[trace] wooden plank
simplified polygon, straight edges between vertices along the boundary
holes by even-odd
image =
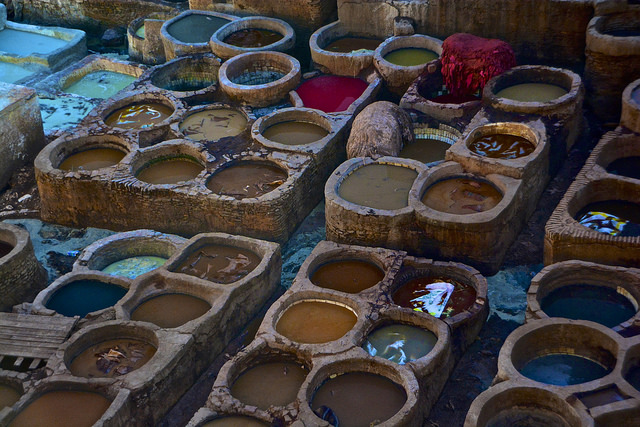
[[[45,328],[52,330],[67,330],[72,328],[74,324],[61,324],[56,322],[52,322],[48,324],[44,323],[38,323],[23,321],[2,321],[0,324],[0,328],[9,328],[13,327],[24,328],[40,329]]]
[[[37,348],[27,349],[22,346],[4,345],[2,349],[2,354],[6,356],[21,357],[27,357],[45,359],[49,359],[56,349]]]
[[[60,316],[47,316],[26,314],[10,313],[4,312],[0,312],[0,321],[25,321],[35,323],[39,323],[48,324],[53,322],[60,323],[74,323],[78,320],[72,317]]]
[[[4,340],[21,339],[21,337],[25,337],[25,339],[34,338],[40,338],[46,340],[54,340],[63,341],[66,339],[66,335],[48,333],[46,330],[25,330],[15,329],[9,330],[0,328],[0,340]]]
[[[36,369],[39,365],[41,363],[42,359],[36,358],[34,358],[28,368],[30,370]]]
[[[19,368],[22,364],[24,360],[24,357],[18,357],[14,363],[14,367],[17,368]]]

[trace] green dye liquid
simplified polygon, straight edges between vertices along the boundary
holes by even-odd
[[[135,33],[137,36],[144,39],[145,37],[145,28],[144,24],[138,28]]]
[[[401,66],[415,66],[424,64],[438,58],[438,54],[428,49],[416,48],[402,48],[393,51],[384,56],[385,60],[393,64]]]
[[[102,270],[103,272],[113,276],[119,276],[133,279],[139,276],[155,269],[161,266],[166,262],[167,258],[165,258],[154,256],[137,256],[120,260],[109,265]]]
[[[89,98],[93,98],[106,99],[111,97],[134,81],[137,77],[121,73],[110,71],[102,70],[89,73],[63,90],[66,92],[75,94]]]
[[[0,81],[7,83],[14,83],[31,75],[34,73],[18,65],[10,63],[4,62],[0,62]]]
[[[569,92],[561,87],[553,84],[535,83],[525,83],[511,86],[500,91],[495,95],[500,98],[505,98],[521,102],[548,102],[558,98],[567,94]]]

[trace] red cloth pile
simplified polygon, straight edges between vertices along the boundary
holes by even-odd
[[[496,39],[487,39],[464,33],[458,33],[449,37],[444,41],[441,58],[443,79],[447,88],[453,96],[460,97],[473,94],[483,89],[485,85],[491,78],[508,70],[516,65],[515,55],[510,45],[503,41]]]

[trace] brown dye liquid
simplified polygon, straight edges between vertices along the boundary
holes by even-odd
[[[179,128],[186,138],[197,141],[207,140],[214,141],[224,137],[230,137],[238,135],[246,129],[247,125],[247,120],[245,116],[237,110],[224,108],[200,111],[189,115],[182,121]]]
[[[261,260],[259,256],[252,251],[232,246],[220,245],[213,245],[203,246],[192,253],[177,267],[175,271],[181,273],[220,283],[232,283],[239,280],[254,270]]]
[[[474,179],[466,178],[450,178],[435,183],[427,189],[422,199],[422,203],[431,208],[442,212],[459,215],[470,214],[487,211],[493,208],[499,203],[503,196],[494,186],[488,183]]]
[[[383,376],[361,372],[349,372],[327,380],[319,387],[312,398],[311,407],[317,413],[321,412],[321,407],[329,408],[333,412],[339,423],[340,427],[367,427],[384,422],[395,415],[403,406],[407,399],[404,389],[392,381]]]
[[[138,305],[131,314],[131,320],[150,322],[162,328],[174,328],[182,325],[205,314],[212,307],[209,303],[199,298],[190,295],[174,293],[158,295],[151,298]]]
[[[321,266],[313,272],[310,279],[315,285],[323,288],[332,289],[353,294],[360,292],[373,286],[380,282],[384,277],[384,273],[379,267],[372,263],[366,261],[356,260],[341,260],[329,262]]]
[[[248,405],[255,406],[261,409],[267,409],[271,406],[284,406],[294,401],[300,388],[308,373],[307,369],[296,363],[286,362],[274,362],[257,365],[243,372],[233,384],[231,388],[231,393],[235,398]]]
[[[12,387],[8,386],[9,385],[0,384],[0,411],[5,407],[10,407],[14,404],[20,399],[21,395],[17,390]]]
[[[243,163],[234,165],[224,169],[212,176],[207,185],[210,190],[215,193],[229,196],[239,199],[258,197],[273,190],[285,182],[288,176],[284,170],[276,166],[266,164],[254,163]]]
[[[339,196],[345,200],[359,205],[378,209],[395,210],[408,206],[408,194],[417,175],[416,171],[407,167],[384,164],[369,164],[353,171],[341,183],[338,190]]]
[[[94,345],[86,349],[73,359],[69,368],[73,375],[89,378],[100,377],[111,378],[127,374],[141,367],[148,362],[155,353],[157,349],[152,345],[140,340],[123,338],[105,341]]]
[[[152,184],[175,184],[181,182],[192,180],[197,177],[204,168],[199,163],[181,158],[173,158],[152,163],[142,169],[136,176],[140,180]]]
[[[441,317],[450,317],[468,310],[474,303],[478,294],[473,286],[444,277],[420,277],[409,280],[404,284],[393,294],[392,298],[395,303],[402,307],[409,308],[419,311],[423,311],[423,305],[419,298],[431,292],[425,288],[431,284],[439,282],[449,283],[453,285],[454,289],[445,307]]]
[[[14,246],[6,242],[2,241],[0,241],[0,258],[6,256],[13,250]]]
[[[67,171],[75,171],[80,170],[91,171],[112,166],[120,162],[125,155],[125,153],[119,150],[107,148],[98,148],[94,149],[91,149],[74,154],[68,157],[60,164],[59,169]]]
[[[163,121],[167,118],[172,115],[174,110],[170,107],[159,103],[147,102],[130,104],[111,113],[105,118],[104,122],[109,126],[127,129],[139,129],[151,127]]]
[[[228,44],[239,47],[250,48],[262,47],[270,45],[279,41],[283,38],[283,35],[274,31],[263,29],[250,28],[237,31],[226,37],[223,41]]]
[[[343,37],[335,40],[328,44],[323,50],[332,52],[345,53],[351,53],[352,51],[363,50],[361,49],[374,51],[383,40],[369,38],[357,37]]]
[[[511,86],[501,90],[496,95],[496,97],[509,99],[521,102],[549,102],[565,95],[569,92],[562,87],[556,85],[543,83],[524,83]]]
[[[53,391],[44,394],[27,406],[8,426],[13,427],[90,427],[101,417],[111,404],[110,400],[97,393],[81,391]]]
[[[340,338],[353,328],[357,320],[356,314],[349,309],[336,304],[316,301],[304,301],[288,307],[278,321],[276,327],[276,331],[295,342],[304,343],[324,343],[336,340]]]
[[[524,138],[518,136],[507,134],[494,134],[480,137],[469,144],[469,150],[475,153],[485,157],[503,159],[513,159],[527,156],[535,151],[536,147],[533,143]]]
[[[242,416],[225,416],[227,417],[218,418],[208,422],[201,427],[262,427],[269,426],[269,424],[258,420],[253,418]]]
[[[328,131],[321,127],[312,123],[296,121],[289,121],[275,124],[262,131],[262,135],[269,140],[282,144],[289,145],[302,145],[315,142],[323,138],[328,135]]]
[[[400,152],[398,157],[417,160],[426,164],[429,163],[446,159],[445,158],[446,152],[451,146],[449,143],[434,139],[417,139],[414,143],[404,146]]]

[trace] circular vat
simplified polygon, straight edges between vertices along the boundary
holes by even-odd
[[[325,365],[315,372],[305,391],[308,403],[301,408],[305,423],[319,424],[319,419],[326,421],[331,425],[350,426],[367,426],[376,424],[395,425],[410,424],[410,420],[417,416],[417,393],[412,391],[418,389],[417,382],[413,374],[404,370],[400,371],[394,363],[351,358],[346,360],[338,361]]]
[[[414,130],[415,142],[404,146],[400,152],[398,157],[416,160],[426,164],[443,161],[446,155],[446,151],[461,137],[461,133],[455,128],[442,124],[437,127],[422,126],[414,125]]]
[[[24,393],[24,389],[22,384],[19,380],[8,377],[0,377],[0,411],[6,407],[12,407],[21,397]]]
[[[300,108],[290,108],[276,111],[270,115],[259,118],[253,126],[252,131],[253,136],[257,141],[266,146],[289,149],[294,148],[302,148],[311,144],[327,142],[327,137],[334,134],[332,127],[332,123],[327,116],[315,110]]]
[[[277,351],[262,346],[256,348],[244,356],[233,360],[224,378],[230,391],[231,396],[248,406],[253,406],[266,411],[270,406],[278,407],[284,407],[296,401],[298,393],[309,372],[309,364],[292,353]]]
[[[427,64],[438,59],[442,52],[442,40],[418,34],[410,36],[391,37],[378,46],[374,55],[374,62],[375,66],[392,92],[398,95],[403,95],[412,82],[419,76]]]
[[[534,386],[513,385],[506,383],[495,386],[484,392],[475,399],[470,408],[466,419],[465,426],[474,427],[500,427],[523,426],[568,427],[575,427],[584,426],[583,420],[587,416],[581,414],[558,395],[548,390]]]
[[[385,276],[385,272],[376,261],[368,257],[340,256],[330,256],[314,260],[307,270],[310,272],[309,279],[314,285],[325,289],[330,289],[348,293],[355,294],[371,288],[381,282]]]
[[[128,374],[144,366],[155,354],[159,343],[154,331],[138,326],[112,324],[90,329],[85,332],[81,332],[73,338],[64,353],[64,362],[72,375],[87,378],[113,378]]]
[[[0,229],[0,261],[7,261],[8,257],[14,250],[18,244],[19,238],[16,234],[12,228],[4,227]]]
[[[202,152],[195,146],[183,140],[175,140],[173,141],[166,141],[146,150],[139,151],[131,164],[131,173],[140,181],[154,185],[172,185],[195,180],[204,171],[207,160]]]
[[[187,139],[195,141],[216,141],[228,137],[233,137],[238,135],[245,131],[249,124],[250,119],[245,110],[225,104],[212,105],[200,106],[191,109],[186,113],[184,119],[178,124],[178,132]]]
[[[616,136],[612,141],[607,141],[599,152],[596,158],[596,164],[602,168],[608,173],[616,176],[640,180],[640,136],[633,134]]]
[[[624,90],[622,96],[622,112],[620,124],[636,133],[640,133],[640,78],[630,83]]]
[[[356,165],[339,183],[337,191],[339,197],[351,203],[376,209],[387,210],[396,210],[406,208],[408,204],[408,195],[413,183],[418,175],[418,171],[408,165],[394,164],[379,161],[363,165]]]
[[[140,130],[167,124],[173,119],[177,111],[176,106],[172,100],[159,94],[152,94],[148,94],[136,95],[113,102],[107,107],[103,108],[101,116],[104,123],[108,126],[114,128],[128,130]]]
[[[58,427],[86,427],[94,425],[103,415],[112,404],[112,399],[97,391],[91,390],[85,385],[70,383],[48,383],[43,391],[30,393],[30,397],[26,403],[22,405],[16,415],[7,424],[12,427],[31,425]]]
[[[622,367],[622,375],[624,379],[638,391],[640,391],[640,345],[636,344],[626,351],[624,361]]]
[[[306,344],[322,344],[337,340],[352,330],[358,319],[358,314],[352,307],[340,301],[323,298],[307,298],[294,301],[285,305],[275,322],[275,331],[294,342]]]
[[[520,375],[541,383],[558,386],[568,386],[585,383],[602,378],[613,371],[619,347],[615,333],[600,325],[591,322],[567,320],[555,318],[531,322],[513,332],[507,339],[507,344],[501,350],[499,360],[499,370],[507,369],[510,373]],[[508,365],[512,365],[513,371]]]
[[[286,182],[288,178],[288,172],[282,167],[275,162],[259,160],[242,160],[232,162],[213,174],[207,183],[207,188],[215,194],[223,195],[235,198],[240,200],[248,198],[255,198],[260,197],[271,192]]]
[[[133,279],[161,266],[187,241],[181,237],[147,230],[136,230],[118,234],[96,241],[83,250],[74,264],[74,270],[87,269],[101,271],[108,274]]]
[[[537,136],[529,126],[520,123],[511,122],[507,123],[494,123],[481,126],[475,129],[469,134],[465,140],[465,146],[473,154],[483,157],[498,159],[509,160],[521,158],[529,156],[538,148],[539,142]]]
[[[359,99],[369,87],[367,81],[357,77],[350,77],[335,75],[321,75],[305,81],[298,87],[295,90],[304,107],[320,110],[326,113],[335,113],[347,111],[351,105]]]
[[[293,28],[283,20],[265,17],[247,17],[226,24],[213,34],[209,42],[212,52],[221,58],[227,59],[242,53],[267,50],[284,52],[292,48],[295,43],[295,34]]]
[[[494,208],[500,203],[503,198],[504,193],[495,183],[482,176],[468,174],[460,174],[446,177],[429,185],[422,191],[421,202],[429,208],[443,213],[457,215],[468,215],[488,211]]]
[[[76,316],[84,317],[92,313],[112,307],[129,291],[129,281],[118,277],[89,273],[70,273],[57,280],[48,287],[39,293],[34,302],[35,306],[41,305],[45,308],[56,312],[62,315],[71,317]]]
[[[134,82],[142,73],[141,69],[133,66],[98,60],[90,65],[82,68],[60,80],[59,84],[60,88],[63,92],[79,95],[87,98],[100,99],[107,99],[113,96]]]
[[[219,29],[231,21],[228,16],[212,12],[193,10],[188,10],[173,18],[166,22],[162,27],[162,32],[164,37],[170,36],[173,43],[200,45],[207,45],[212,35]]]
[[[177,58],[162,65],[153,68],[148,75],[149,83],[157,88],[174,92],[180,92],[176,95],[180,97],[194,92],[210,92],[215,90],[218,79],[217,76],[220,65],[220,60],[214,56],[209,54],[200,54]]]
[[[300,64],[294,57],[278,52],[267,51],[263,52],[250,52],[235,56],[224,63],[219,72],[220,85],[224,92],[231,98],[254,107],[264,107],[275,103],[281,100],[293,89],[297,86],[301,77]]]
[[[518,66],[500,75],[493,78],[488,82],[483,91],[483,97],[492,107],[503,111],[530,114],[548,115],[581,102],[582,84],[580,76],[568,70],[537,65]]]
[[[113,135],[96,135],[94,136],[84,136],[65,140],[55,144],[48,156],[52,167],[67,172],[90,172],[115,166],[127,155],[131,147],[129,142],[125,139],[121,137]]]

